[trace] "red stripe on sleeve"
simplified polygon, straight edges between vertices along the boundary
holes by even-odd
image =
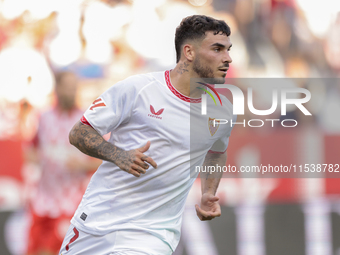
[[[91,125],[84,116],[84,114],[81,119],[80,120],[80,121],[82,124],[87,125],[93,128]]]

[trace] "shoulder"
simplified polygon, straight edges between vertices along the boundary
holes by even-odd
[[[158,72],[142,74],[139,74],[131,76],[120,82],[119,82],[112,87],[115,87],[120,89],[133,90],[140,90],[147,86],[151,85],[152,84],[157,84],[162,83],[162,77],[164,81],[164,71],[162,72]]]
[[[165,84],[164,72],[157,72],[155,73],[139,74],[131,76],[113,85],[100,96],[104,100],[111,100],[119,98],[126,101],[129,100],[133,100],[139,96],[143,91],[149,93],[150,90],[155,91],[155,86],[161,86],[162,84],[161,78],[162,76]]]
[[[225,116],[223,117],[227,119],[231,119],[235,120],[236,114],[234,117],[233,110],[233,106],[229,99],[225,96],[220,93],[218,93],[221,100],[222,106],[220,106],[213,108],[217,116]],[[211,98],[209,100],[212,107],[214,107],[215,104]],[[219,106],[220,104],[216,98],[216,102]]]
[[[221,99],[222,105],[223,107],[228,109],[232,111],[233,107],[232,103],[230,101],[227,97],[222,94],[219,93],[219,95]]]
[[[234,115],[233,110],[233,105],[227,97],[223,95],[220,95],[223,107],[223,109],[227,112],[228,112],[230,118],[230,120],[231,118],[234,123],[237,119],[237,115]]]

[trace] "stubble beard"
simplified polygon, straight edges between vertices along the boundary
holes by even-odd
[[[225,74],[223,77],[217,78],[219,77],[214,77],[214,75],[213,71],[210,67],[202,65],[201,61],[200,60],[198,56],[193,62],[193,71],[197,73],[199,77],[204,79],[205,78],[209,79],[209,83],[214,84],[224,84],[225,82]]]

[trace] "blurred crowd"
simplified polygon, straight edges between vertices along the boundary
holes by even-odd
[[[327,78],[338,78],[340,70],[340,29],[340,6],[337,1],[311,2],[304,0],[137,0],[118,1],[114,0],[74,0],[70,1],[16,0],[0,0],[0,116],[2,120],[0,124],[0,139],[31,139],[36,127],[35,110],[39,110],[54,103],[53,92],[54,80],[53,73],[62,70],[72,71],[80,78],[80,86],[76,101],[81,108],[87,107],[92,100],[112,84],[132,74],[169,69],[173,67],[175,62],[174,37],[175,28],[183,17],[194,14],[205,14],[226,20],[232,30],[231,40],[233,44],[232,53],[233,62],[228,75],[229,78],[285,78],[323,78],[315,85],[307,85],[308,89],[320,96],[313,109],[315,114],[320,114],[319,122],[328,131],[338,133],[339,124],[329,123],[327,115],[333,115],[339,107],[340,86],[336,79],[326,82]]]

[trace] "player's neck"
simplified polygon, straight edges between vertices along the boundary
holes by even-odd
[[[173,86],[182,94],[188,97],[192,97],[193,98],[201,96],[199,95],[193,95],[192,91],[190,91],[190,79],[195,77],[191,68],[191,63],[190,63],[186,61],[180,61],[173,70],[170,71],[170,79]]]

